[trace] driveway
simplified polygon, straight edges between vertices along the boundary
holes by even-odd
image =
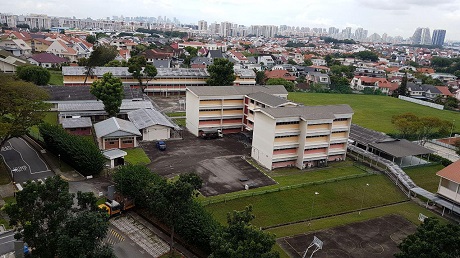
[[[0,156],[2,156],[13,177],[13,181],[20,185],[23,184],[29,180],[33,180],[44,179],[55,174],[50,170],[37,151],[28,144],[24,139],[20,138],[12,138],[6,142],[4,146],[0,149]]]
[[[147,142],[140,144],[153,162],[148,166],[154,172],[166,177],[173,177],[182,173],[195,172],[201,177],[204,183],[200,193],[206,196],[210,196],[237,191],[244,190],[246,184],[253,188],[276,183],[244,160],[242,156],[250,156],[250,147],[241,142],[239,135],[225,135],[224,138],[208,140],[198,138],[184,130],[183,140],[176,140],[166,141],[167,147],[166,151],[160,151],[155,148],[155,142]]]

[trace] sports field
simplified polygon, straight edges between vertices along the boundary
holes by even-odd
[[[401,216],[395,215],[390,215],[378,218],[314,232],[281,238],[276,241],[290,257],[302,257],[315,236],[323,242],[322,249],[317,251],[314,255],[315,258],[326,258],[338,257],[342,258],[353,257],[391,257],[399,251],[397,245],[407,236],[415,232],[416,226]],[[309,258],[315,247],[311,247],[307,253]]]
[[[460,119],[458,119],[460,113],[452,111],[440,110],[412,103],[387,96],[362,95],[356,94],[338,94],[316,93],[309,93],[291,92],[288,98],[295,102],[307,105],[320,105],[343,104],[349,104],[354,110],[353,122],[364,127],[387,133],[396,133],[395,129],[391,123],[391,117],[394,115],[411,112],[419,116],[433,116],[450,121],[455,120],[455,127],[454,131],[460,131]]]

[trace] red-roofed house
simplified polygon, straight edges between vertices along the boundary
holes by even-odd
[[[130,53],[131,52],[127,49],[120,49],[118,52],[117,57],[116,56],[115,60],[123,61],[122,60],[128,61],[131,58]]]
[[[29,58],[28,59],[29,62],[34,65],[44,67],[44,68],[59,67],[64,63],[68,63],[68,60],[64,58],[55,55],[51,53],[41,53],[33,55]]]
[[[229,57],[230,57],[241,63],[248,63],[248,58],[245,56],[240,52],[234,51],[235,50],[231,50],[226,53]]]
[[[453,96],[453,94],[452,94],[447,86],[435,86],[441,93],[442,97],[444,97],[445,98],[449,96]]]
[[[77,62],[78,57],[77,52],[77,51],[72,48],[67,46],[65,43],[60,40],[56,40],[47,48],[46,52],[54,54],[60,57],[68,59],[71,62]]]
[[[365,89],[366,88],[371,88],[374,90],[378,89],[382,90],[383,93],[389,94],[389,90],[395,86],[393,85],[384,78],[371,77],[365,76],[356,76],[351,80],[350,85],[352,89],[361,91]]]
[[[439,184],[437,193],[449,199],[455,201],[458,205],[460,202],[460,160],[459,160],[441,170],[436,173],[441,178]]]
[[[287,70],[272,70],[270,71],[265,71],[265,74],[266,80],[274,78],[281,78],[285,79],[289,81],[295,81],[296,79],[296,77],[291,75]]]
[[[34,38],[36,39],[32,39],[31,42],[32,51],[37,52],[45,52],[47,49],[52,43],[52,41],[50,41],[40,38]]]
[[[417,72],[425,74],[431,74],[435,73],[435,70],[431,68],[417,68]]]

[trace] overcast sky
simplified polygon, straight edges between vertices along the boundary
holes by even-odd
[[[40,13],[52,16],[74,16],[78,18],[103,18],[115,16],[166,16],[170,18],[175,17],[183,23],[190,23],[197,24],[197,20],[206,20],[209,24],[215,21],[219,22],[224,21],[245,25],[289,25],[309,27],[322,27],[327,28],[333,26],[342,29],[346,27],[356,28],[361,26],[369,31],[368,35],[375,32],[381,34],[385,32],[391,36],[399,35],[405,37],[411,36],[417,27],[429,27],[431,31],[435,29],[447,29],[446,38],[452,40],[460,40],[460,0],[112,0],[108,1],[92,0],[17,0],[15,1],[1,1],[0,6],[0,12],[17,14]]]

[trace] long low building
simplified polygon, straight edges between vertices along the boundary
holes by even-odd
[[[143,82],[146,87],[145,92],[150,95],[156,94],[169,95],[184,94],[188,86],[205,86],[207,85],[206,81],[210,76],[206,68],[157,68],[157,74],[154,79],[148,81],[144,78]],[[85,67],[77,66],[67,66],[62,68],[64,86],[80,86],[85,85],[85,78],[86,80],[86,85],[89,85],[96,80],[102,78],[103,74],[110,72],[116,77],[120,78],[125,86],[138,87],[139,83],[128,70],[128,67],[96,67],[92,70],[92,74],[86,78],[86,71]],[[254,71],[237,69],[235,72],[236,78],[235,85],[255,85],[255,75]]]

